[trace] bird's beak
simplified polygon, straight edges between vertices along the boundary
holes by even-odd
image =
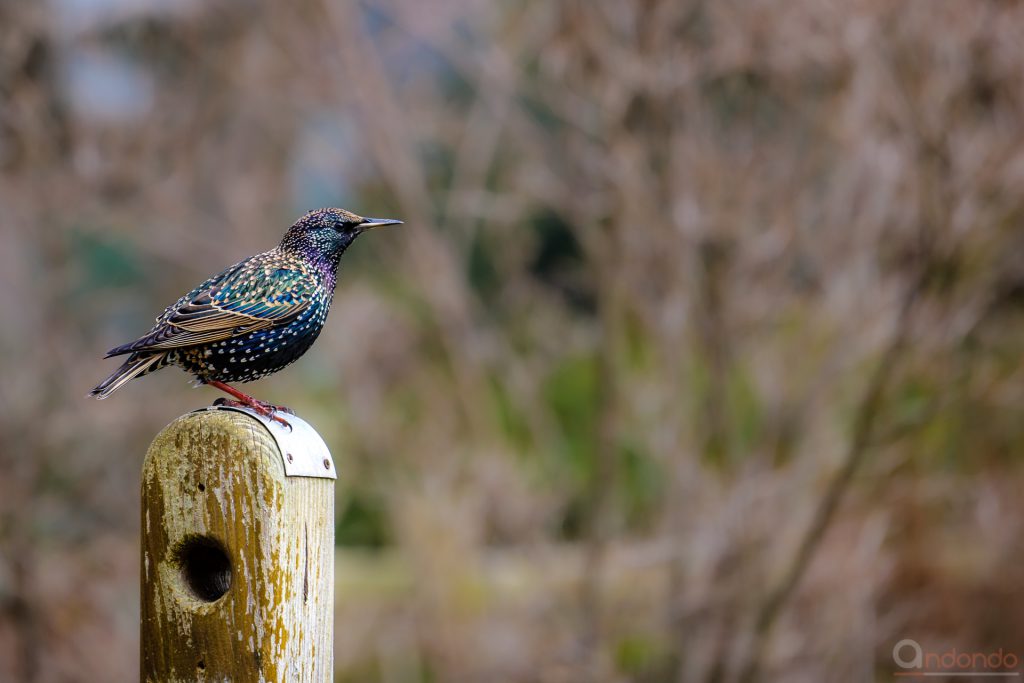
[[[358,226],[364,230],[383,226],[394,225],[399,225],[404,222],[400,220],[381,218],[364,217],[363,222]]]

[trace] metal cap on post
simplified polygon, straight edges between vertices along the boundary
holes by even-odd
[[[292,431],[245,409],[213,407],[185,415],[168,425],[154,440],[144,462],[142,484],[142,574],[141,677],[143,681],[331,681],[333,661],[334,464],[321,437],[297,416],[288,416]]]

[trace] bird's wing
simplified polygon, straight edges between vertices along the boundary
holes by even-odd
[[[146,335],[136,341],[111,350],[107,357],[137,351],[173,349],[221,341],[238,335],[286,324],[308,307],[313,298],[312,283],[315,277],[309,266],[297,261],[282,265],[257,258],[230,268],[220,275],[204,283],[170,307],[158,318],[156,326]]]

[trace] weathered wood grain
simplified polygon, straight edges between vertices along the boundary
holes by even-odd
[[[143,681],[330,681],[333,667],[333,480],[285,476],[278,446],[262,425],[251,417],[237,412],[212,411],[186,415],[167,426],[151,444],[142,471],[142,610],[141,677]]]

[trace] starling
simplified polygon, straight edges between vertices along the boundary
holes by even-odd
[[[282,369],[302,356],[315,341],[323,326],[333,298],[340,257],[352,242],[368,228],[402,223],[391,219],[366,218],[341,209],[331,208],[309,212],[290,227],[277,247],[237,263],[199,285],[168,308],[157,318],[154,327],[141,338],[110,350],[105,357],[128,355],[123,365],[91,391],[90,395],[102,400],[133,379],[173,364],[195,375],[199,383],[223,390],[236,400],[223,403],[246,406],[285,425],[290,426],[277,412],[289,410],[260,401],[226,384],[230,382],[250,382]]]

